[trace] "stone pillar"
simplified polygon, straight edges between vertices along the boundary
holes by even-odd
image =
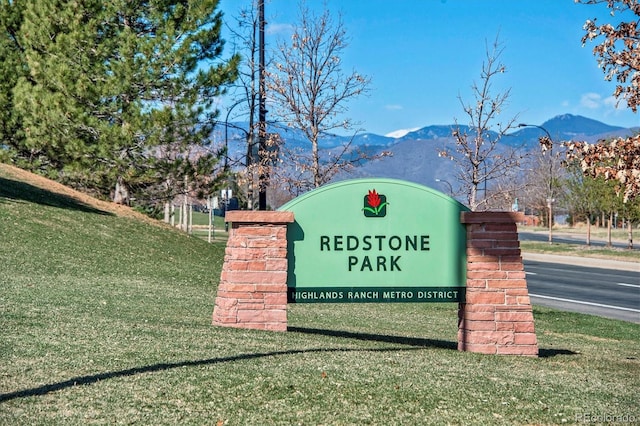
[[[287,331],[287,224],[294,221],[293,212],[255,211],[228,211],[224,220],[232,223],[227,244],[213,315],[213,324],[221,326],[279,331]]]
[[[538,356],[538,347],[533,316],[519,244],[516,222],[525,219],[521,213],[499,212],[461,212],[461,221],[467,227],[467,266],[466,301],[459,306],[458,350],[464,351],[495,354]]]

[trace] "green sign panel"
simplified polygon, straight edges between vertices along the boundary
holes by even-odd
[[[460,212],[469,210],[457,201],[435,190],[405,181],[386,179],[358,179],[336,183],[319,188],[295,199],[279,209],[294,212],[295,222],[288,227],[288,302],[293,303],[343,302],[464,302],[466,275],[466,229],[460,222]]]

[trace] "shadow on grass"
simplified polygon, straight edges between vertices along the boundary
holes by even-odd
[[[68,380],[13,392],[0,394],[0,403],[20,398],[45,395],[50,393],[77,386],[90,385],[104,380],[135,375],[162,371],[185,367],[211,365],[223,363],[277,356],[292,355],[307,353],[352,352],[391,352],[400,351],[421,350],[420,346],[411,348],[378,348],[364,349],[342,348],[318,348],[243,354],[233,356],[200,360],[178,362],[172,363],[162,363],[146,366],[130,368],[125,370],[115,371],[75,377]]]
[[[157,372],[185,367],[212,365],[223,363],[277,356],[293,355],[307,353],[352,352],[392,352],[418,350],[426,348],[438,348],[450,350],[457,350],[457,343],[450,341],[383,335],[294,327],[289,327],[288,331],[370,341],[409,345],[409,348],[371,348],[365,349],[343,348],[318,348],[243,354],[226,357],[170,363],[162,363],[122,370],[75,377],[68,380],[13,392],[0,394],[0,403],[16,399],[34,396],[40,396],[76,386],[89,385],[105,380],[122,377],[132,376],[140,374]],[[558,355],[574,355],[578,354],[572,351],[559,349],[540,349],[539,356],[543,358],[552,357]]]
[[[563,349],[539,349],[538,356],[540,358],[549,358],[554,357],[560,355],[580,355],[578,354],[580,353],[569,350]]]
[[[104,215],[113,215],[110,213],[94,208],[79,201],[71,197],[42,189],[27,183],[0,177],[0,204],[3,198],[19,201],[23,201],[41,205],[86,212]]]
[[[398,336],[384,335],[364,333],[358,333],[343,331],[319,329],[296,327],[288,327],[287,331],[309,334],[355,339],[365,341],[373,341],[387,343],[400,344],[426,348],[427,347],[453,350],[457,350],[457,342],[433,339],[417,338]]]
[[[331,330],[296,327],[288,327],[288,331],[301,333],[353,339],[367,341],[372,341],[388,343],[409,345],[416,347],[445,349],[457,351],[457,342],[433,339],[417,338],[398,336],[384,335]],[[570,350],[562,349],[539,349],[538,358],[549,358],[561,355],[579,355],[579,353]]]

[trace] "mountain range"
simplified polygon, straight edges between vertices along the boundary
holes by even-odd
[[[455,185],[455,172],[448,161],[438,156],[438,152],[447,147],[454,150],[455,142],[451,133],[457,126],[462,131],[469,131],[468,126],[447,125],[429,125],[396,138],[369,133],[358,134],[353,137],[330,135],[323,138],[320,143],[321,150],[333,150],[351,141],[351,147],[356,147],[370,154],[376,154],[384,151],[391,154],[378,159],[366,162],[348,174],[341,174],[336,180],[365,177],[395,178],[414,182],[446,192],[447,186],[443,187],[443,182]],[[499,143],[507,147],[518,147],[525,150],[538,149],[538,137],[548,134],[554,142],[576,140],[591,142],[618,136],[628,136],[640,131],[640,127],[626,128],[606,124],[586,117],[568,114],[564,114],[552,118],[539,125],[523,125],[502,138]],[[246,152],[245,138],[247,123],[229,123],[227,127],[226,140],[229,145],[229,155],[236,158]],[[310,149],[310,145],[300,131],[269,126],[268,133],[278,133],[288,148]],[[225,141],[224,125],[214,133],[214,140]],[[491,138],[497,135],[493,132],[489,132]]]

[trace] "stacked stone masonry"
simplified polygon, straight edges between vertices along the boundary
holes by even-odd
[[[213,324],[222,326],[279,331],[286,331],[287,327],[287,223],[293,222],[293,214],[289,212],[259,212],[229,211],[224,219],[232,223],[213,314]]]
[[[522,220],[521,214],[504,212],[462,212],[460,221],[467,226],[467,260],[466,303],[460,304],[459,313],[458,350],[494,354],[538,356],[538,346],[534,325],[534,321],[519,244],[516,222]]]
[[[518,213],[494,212],[462,212],[460,221],[467,227],[467,263],[466,302],[459,305],[458,350],[491,354],[538,356],[538,348],[533,316],[519,244],[516,223],[523,219]],[[227,213],[226,220],[232,223],[213,314],[213,324],[221,326],[281,331],[287,330],[287,224],[294,221],[292,212],[255,212],[236,211]]]

